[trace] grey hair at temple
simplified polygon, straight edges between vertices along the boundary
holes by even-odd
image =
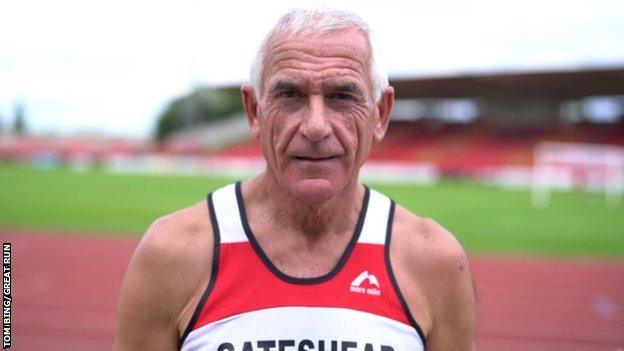
[[[270,32],[266,35],[259,48],[250,70],[250,82],[257,100],[262,96],[262,80],[264,69],[264,64],[267,54],[267,48],[274,36],[278,33],[285,32],[294,34],[307,32],[320,33],[328,33],[354,27],[360,31],[368,41],[371,53],[369,65],[370,69],[369,76],[372,89],[372,97],[376,102],[381,98],[382,90],[389,86],[387,74],[380,64],[369,26],[364,20],[354,13],[342,10],[323,8],[313,8],[309,9],[295,9],[282,16]]]

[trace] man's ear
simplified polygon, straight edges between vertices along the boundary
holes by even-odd
[[[374,138],[376,142],[381,142],[383,139],[387,130],[394,102],[394,91],[393,87],[389,86],[382,91],[381,99],[377,103],[377,107],[379,115],[379,118],[375,127]]]
[[[253,88],[248,84],[243,84],[241,87],[241,92],[243,101],[243,105],[247,118],[250,128],[252,137],[258,140],[260,133],[260,129],[258,117],[258,103],[255,96]]]

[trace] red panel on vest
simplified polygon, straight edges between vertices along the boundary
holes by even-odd
[[[205,325],[237,314],[269,308],[298,306],[307,307],[332,307],[352,309],[389,318],[408,325],[410,324],[402,308],[401,304],[389,278],[384,259],[384,245],[357,243],[343,268],[333,277],[325,282],[310,284],[295,284],[284,281],[271,272],[259,257],[248,242],[220,244],[219,270],[214,287],[194,327],[196,329]]]

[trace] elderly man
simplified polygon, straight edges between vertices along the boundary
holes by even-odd
[[[367,26],[360,18],[348,12],[329,10],[296,10],[285,15],[263,41],[249,84],[241,89],[252,136],[259,139],[267,166],[264,172],[250,180],[226,186],[209,195],[207,201],[159,219],[148,229],[133,258],[121,293],[116,350],[199,350],[232,351],[269,350],[369,351],[430,350],[474,350],[475,304],[466,254],[452,235],[433,221],[416,216],[383,195],[359,183],[359,170],[367,158],[372,144],[383,139],[393,104],[393,90],[377,67]]]

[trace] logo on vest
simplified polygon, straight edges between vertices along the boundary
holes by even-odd
[[[378,296],[381,294],[379,282],[375,275],[371,274],[370,275],[368,271],[364,271],[356,277],[352,282],[350,286],[350,292],[354,293],[365,294],[374,296]]]

